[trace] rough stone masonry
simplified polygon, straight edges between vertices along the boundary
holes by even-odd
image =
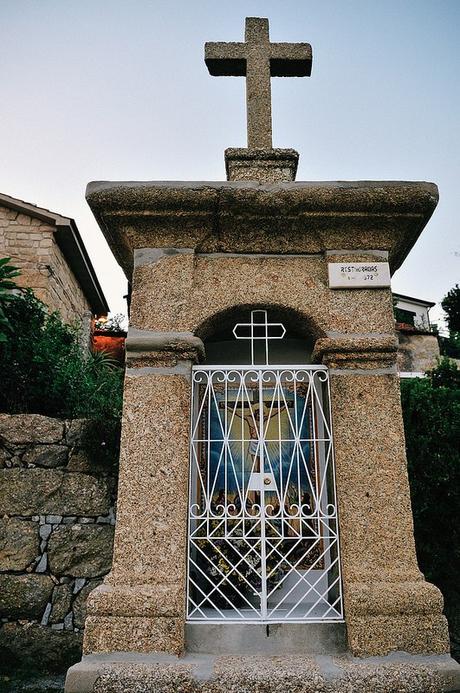
[[[102,582],[103,576],[110,570],[113,549],[115,481],[114,468],[105,468],[92,460],[84,444],[85,431],[88,425],[84,420],[65,421],[38,415],[0,415],[0,648],[4,665],[27,669],[61,670],[80,657],[87,598],[90,592]]]

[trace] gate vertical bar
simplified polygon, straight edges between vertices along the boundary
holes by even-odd
[[[267,574],[266,561],[266,539],[265,504],[264,478],[265,470],[265,430],[263,400],[263,370],[258,368],[258,374],[259,386],[258,391],[259,413],[259,466],[260,472],[259,476],[260,482],[260,530],[261,552],[261,611],[262,619],[266,620],[267,614],[267,587],[266,578]]]

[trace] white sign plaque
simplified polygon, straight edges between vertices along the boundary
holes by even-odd
[[[390,274],[388,262],[359,262],[355,263],[328,263],[329,288],[334,289],[346,289],[363,288],[368,289],[390,287]]]

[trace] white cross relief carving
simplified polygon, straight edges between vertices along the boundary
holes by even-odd
[[[251,348],[251,365],[257,365],[255,362],[255,345],[257,341],[263,341],[265,344],[265,363],[261,365],[269,365],[269,341],[283,339],[286,333],[286,329],[282,323],[268,323],[268,315],[266,310],[253,310],[251,313],[251,318],[249,323],[237,323],[232,331],[236,339],[243,340],[249,340]],[[270,328],[274,328],[271,334],[269,334]]]

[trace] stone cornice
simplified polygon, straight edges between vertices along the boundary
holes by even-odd
[[[398,348],[398,343],[396,337],[392,335],[368,335],[360,337],[353,336],[347,337],[342,336],[333,338],[329,337],[318,339],[313,350],[313,360],[324,364],[332,369],[345,370],[356,370],[389,369],[394,367]]]
[[[126,356],[128,366],[141,368],[147,366],[173,366],[182,361],[189,361],[193,363],[197,363],[204,360],[205,350],[201,339],[189,332],[157,332],[130,328],[126,342]]]
[[[262,184],[252,181],[226,182],[92,182],[87,187],[87,200],[117,259],[127,276],[131,277],[134,249],[169,246],[193,248],[197,252],[298,253],[331,251],[336,249],[365,250],[371,247],[388,252],[392,272],[400,266],[436,207],[438,196],[436,184],[422,182],[373,181],[343,182],[301,182]]]

